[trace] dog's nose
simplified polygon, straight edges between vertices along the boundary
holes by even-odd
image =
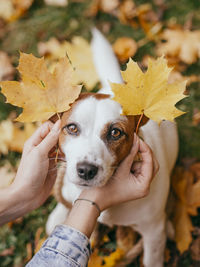
[[[98,171],[98,167],[94,165],[90,164],[86,162],[81,162],[83,163],[78,163],[77,166],[77,172],[79,177],[86,180],[90,180],[94,178]]]

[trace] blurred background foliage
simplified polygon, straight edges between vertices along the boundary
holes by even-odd
[[[186,114],[177,119],[180,144],[179,156],[177,162],[182,174],[188,171],[193,174],[194,182],[200,181],[200,83],[200,1],[192,0],[181,0],[177,1],[171,0],[112,0],[108,1],[102,0],[44,0],[0,0],[0,80],[19,80],[19,75],[13,67],[18,66],[19,52],[33,53],[36,57],[44,55],[48,62],[54,53],[47,45],[42,53],[40,47],[54,37],[60,46],[65,41],[71,42],[74,36],[80,36],[90,43],[91,37],[91,29],[94,25],[104,34],[113,46],[115,52],[123,70],[129,57],[133,58],[145,70],[147,56],[156,57],[164,53],[169,61],[169,65],[174,66],[174,76],[170,79],[188,79],[187,93],[189,97],[177,104]],[[20,219],[0,228],[0,266],[23,266],[34,254],[38,245],[45,235],[44,228],[47,217],[50,212],[55,206],[55,201],[52,195],[44,205],[44,206]],[[21,109],[5,103],[5,97],[0,93],[0,156],[1,160],[0,181],[9,171],[9,183],[11,182],[16,171],[24,141],[33,131],[21,124],[10,125],[8,120],[12,120],[20,113]],[[200,266],[200,217],[198,210],[191,219],[193,230],[190,241],[186,245],[186,249],[181,250],[177,241],[168,241],[165,260],[165,266]],[[116,244],[112,231],[109,237],[109,242],[104,247],[104,252],[107,248],[107,253],[114,251]],[[131,266],[141,266],[140,256]],[[8,125],[12,128],[13,136],[7,141],[9,134]],[[92,89],[96,91],[99,86],[98,82]],[[15,147],[20,137],[20,146]],[[195,206],[196,210],[200,202]],[[7,120],[7,125],[3,124]]]

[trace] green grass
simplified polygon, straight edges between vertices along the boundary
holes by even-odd
[[[19,51],[21,51],[38,55],[37,47],[38,41],[47,41],[50,37],[55,37],[60,40],[70,40],[75,35],[80,35],[89,40],[91,37],[90,28],[95,25],[102,29],[105,23],[109,24],[110,29],[105,35],[112,44],[120,36],[127,36],[133,38],[137,41],[144,38],[145,34],[141,27],[133,28],[128,25],[124,25],[114,16],[100,12],[93,18],[84,16],[86,11],[91,2],[89,0],[78,3],[70,1],[68,6],[64,8],[45,6],[43,0],[35,0],[32,6],[23,17],[16,21],[7,25],[1,32],[0,50],[6,51],[11,58],[14,65],[18,65]],[[26,257],[26,244],[31,242],[34,251],[34,240],[36,231],[40,227],[44,227],[48,215],[55,205],[55,201],[51,197],[45,204],[45,205],[24,217],[22,223],[13,225],[11,229],[6,225],[0,229],[0,252],[9,247],[14,246],[14,254],[6,257],[0,257],[0,267],[17,266],[19,264],[23,264]],[[186,114],[177,119],[179,135],[180,145],[178,164],[183,164],[184,159],[194,159],[194,161],[200,161],[200,125],[194,126],[192,122],[193,111],[195,107],[200,110],[200,83],[193,83],[188,87],[189,97],[181,101],[178,105],[181,109],[187,112]],[[191,15],[192,17],[192,29],[199,29],[200,25],[200,1],[194,0],[181,0],[177,1],[171,0],[164,1],[165,8],[162,19],[163,27],[166,27],[170,20],[176,21],[176,23],[184,24]],[[134,57],[135,61],[140,61],[144,55],[155,55],[155,42],[149,41],[139,49]],[[184,267],[195,266],[191,259],[189,252],[184,253],[180,258],[174,244],[170,242],[169,246],[173,249],[174,257],[178,255],[179,258],[177,266]],[[11,111],[21,112],[17,108],[5,103],[5,99],[0,93],[0,121],[6,119]],[[192,74],[199,75],[200,69],[200,61],[187,67],[183,74],[187,76]],[[1,161],[8,159],[14,166],[16,160],[20,155],[11,151],[7,156],[1,156]],[[152,3],[153,9],[158,12],[159,7],[155,5],[155,1],[139,0],[135,0],[136,6],[147,3]],[[200,215],[192,218],[194,226],[199,226]],[[137,260],[135,267],[140,265]]]

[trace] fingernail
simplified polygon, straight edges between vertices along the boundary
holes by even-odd
[[[56,132],[60,132],[61,121],[59,119],[53,126],[51,130]]]

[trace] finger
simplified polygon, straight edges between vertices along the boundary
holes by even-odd
[[[140,139],[140,144],[139,148],[142,158],[141,172],[141,176],[146,178],[150,183],[152,176],[153,178],[153,157],[152,152],[148,145],[144,142],[141,140]]]
[[[48,155],[49,151],[57,144],[60,131],[61,122],[59,119],[53,126],[51,130],[48,134],[42,141],[38,146],[39,151],[43,154],[46,155]]]
[[[152,163],[152,151],[150,147],[142,140],[140,138],[139,143],[139,150],[140,156],[141,156],[143,161],[147,162],[149,159]]]
[[[156,175],[159,170],[159,164],[157,160],[153,154],[153,177]]]
[[[121,164],[122,165],[124,165],[129,168],[129,167],[131,168],[133,161],[139,149],[139,137],[135,134],[134,133],[134,138],[133,145],[130,152],[126,158],[125,158]]]
[[[44,123],[34,132],[34,133],[26,142],[24,148],[25,150],[29,150],[35,146],[37,146],[45,137],[50,131],[53,125],[54,124],[49,121],[48,121]]]
[[[39,206],[43,204],[48,197],[52,191],[54,185],[57,177],[57,171],[55,171],[55,172],[47,175],[46,179],[41,192],[40,194],[39,201],[40,201]]]

